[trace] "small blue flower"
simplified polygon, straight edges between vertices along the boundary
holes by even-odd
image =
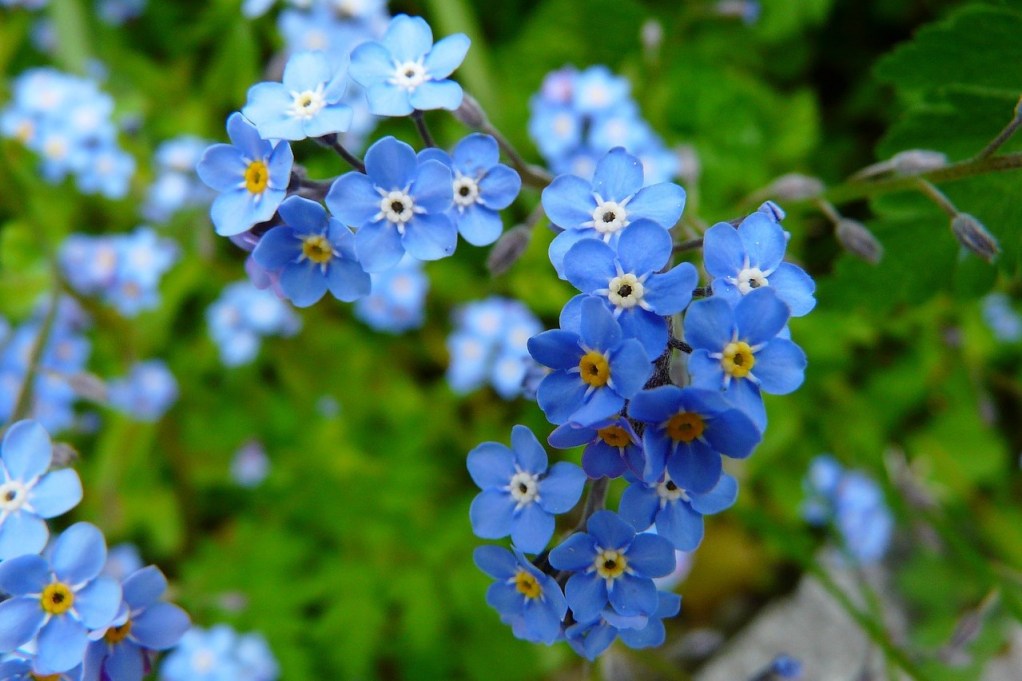
[[[497,539],[510,535],[518,549],[527,553],[538,553],[544,549],[552,536],[555,528],[554,515],[565,513],[575,506],[581,495],[586,479],[581,469],[571,463],[559,462],[548,469],[547,453],[529,428],[517,424],[512,430],[511,448],[496,442],[485,442],[469,452],[467,464],[472,480],[483,490],[471,503],[470,516],[474,533],[483,539]]]
[[[37,651],[33,666],[36,673],[42,675],[66,672],[82,662],[91,633],[104,629],[114,621],[121,603],[122,591],[116,580],[99,575],[106,561],[105,539],[97,527],[87,523],[76,523],[56,539],[48,560],[38,555],[23,555],[0,563],[0,590],[11,595],[10,599],[0,603],[0,653],[8,653],[29,643],[35,645]]]
[[[292,336],[300,329],[301,323],[291,308],[271,291],[256,288],[248,281],[239,281],[226,286],[220,297],[205,311],[210,335],[219,348],[221,359],[226,366],[235,366],[252,361],[258,352],[262,336],[272,335]]]
[[[255,84],[248,90],[248,102],[241,113],[254,123],[261,137],[268,140],[281,139],[294,141],[348,131],[352,121],[354,111],[341,101],[345,94],[346,71],[332,69],[325,55],[320,52],[298,52],[290,56],[284,70],[282,83],[266,82]]]
[[[621,327],[599,298],[589,297],[581,302],[577,327],[562,314],[561,329],[546,331],[530,339],[528,343],[529,352],[539,363],[555,370],[540,382],[536,400],[549,421],[557,425],[571,423],[583,426],[591,426],[620,412],[626,401],[638,392],[652,373],[652,365],[639,341],[624,337]]]
[[[737,458],[748,457],[761,439],[761,433],[747,414],[729,404],[717,391],[689,387],[662,386],[638,393],[629,404],[628,413],[631,418],[645,423],[643,442],[646,455],[646,465],[640,476],[647,482],[655,483],[660,480],[665,469],[678,485],[694,492],[706,492],[716,485],[721,475],[722,467],[721,455]]]
[[[550,564],[555,568],[572,572],[565,586],[566,599],[576,621],[584,623],[597,619],[608,604],[614,613],[623,617],[650,617],[656,612],[659,602],[658,591],[652,580],[670,573],[675,568],[675,552],[670,542],[662,537],[650,534],[637,534],[632,526],[613,512],[604,510],[595,513],[588,520],[586,533],[575,533],[549,553]]]
[[[756,211],[746,218],[737,229],[728,223],[720,223],[707,230],[704,236],[704,257],[706,270],[714,278],[712,283],[713,293],[735,304],[745,295],[758,288],[769,286],[790,309],[792,317],[800,317],[811,311],[815,305],[813,280],[798,266],[782,261],[788,241],[780,224],[765,213]]]
[[[694,386],[722,390],[727,398],[747,414],[761,431],[765,430],[767,419],[760,392],[772,394],[787,394],[798,388],[803,381],[806,358],[804,352],[791,341],[777,336],[784,329],[789,317],[788,307],[777,296],[770,286],[747,293],[734,308],[725,300],[716,296],[695,302],[690,306],[685,319],[685,338],[694,350],[689,359],[688,367]]]
[[[278,209],[283,225],[271,229],[262,236],[252,255],[258,264],[272,271],[279,271],[279,284],[286,297],[299,307],[306,307],[320,300],[328,289],[336,299],[349,302],[369,294],[371,286],[369,275],[365,272],[355,256],[355,238],[347,227],[337,220],[329,217],[325,209],[319,203],[293,195],[285,200]]]
[[[560,638],[561,624],[567,612],[567,605],[560,587],[554,579],[540,571],[517,550],[512,552],[498,546],[481,546],[474,551],[474,561],[479,568],[497,581],[490,586],[487,593],[487,603],[499,612],[504,623],[511,625],[514,635],[520,639],[538,643],[551,644]]]
[[[607,153],[597,164],[592,182],[575,175],[560,175],[542,192],[542,204],[550,220],[565,231],[555,237],[550,247],[550,258],[559,274],[563,271],[564,256],[573,244],[582,239],[598,237],[611,244],[632,223],[640,219],[650,220],[666,230],[672,228],[683,212],[686,191],[677,185],[667,182],[643,187],[643,170],[641,162],[623,149],[617,148]]]
[[[451,155],[437,148],[428,148],[419,153],[419,160],[435,159],[452,169],[453,175],[453,204],[450,215],[462,237],[472,245],[481,246],[491,244],[499,237],[503,227],[499,212],[511,204],[517,196],[521,187],[521,180],[517,172],[499,162],[499,149],[496,140],[488,135],[474,133],[461,140],[455,147]]]
[[[355,316],[374,330],[395,334],[421,327],[424,322],[424,311],[425,301],[429,288],[429,281],[422,268],[421,262],[406,254],[395,267],[382,272],[370,274],[372,285],[370,295],[359,299],[355,305]]]
[[[633,480],[622,496],[619,511],[621,517],[633,525],[637,531],[643,531],[654,525],[658,535],[668,539],[678,551],[692,551],[700,544],[704,531],[703,516],[720,512],[732,506],[737,497],[738,488],[736,480],[727,474],[722,474],[714,488],[704,493],[688,491],[677,485],[666,472],[659,482],[651,483]]]
[[[588,114],[593,114],[602,112],[628,102],[630,83],[626,78],[614,75],[607,66],[597,65],[580,72],[576,78],[573,90],[573,105],[578,111]]]
[[[49,534],[45,520],[61,515],[80,503],[82,496],[82,487],[77,471],[67,468],[48,472],[52,459],[52,443],[46,430],[36,421],[24,420],[14,423],[5,433],[0,449],[0,560],[6,560],[25,554],[39,553],[45,547]]]
[[[141,421],[157,421],[176,402],[179,393],[177,381],[164,362],[160,360],[150,360],[133,365],[127,377],[111,380],[108,385],[108,395],[111,406]]]
[[[223,236],[231,236],[243,233],[256,224],[270,220],[285,197],[293,163],[293,153],[286,141],[275,144],[261,139],[255,126],[238,113],[233,113],[227,121],[227,130],[232,144],[215,144],[206,150],[197,167],[198,176],[210,187],[220,193],[211,206],[211,217],[217,233]]]
[[[194,627],[185,633],[179,644],[163,663],[160,670],[163,681],[275,681],[279,675],[279,667],[262,636],[255,633],[240,635],[227,625],[220,624],[208,629]]]
[[[616,251],[599,239],[583,239],[570,248],[564,259],[564,273],[569,282],[584,293],[601,298],[619,322],[626,337],[639,339],[650,358],[660,357],[668,344],[668,328],[664,317],[681,312],[691,301],[693,290],[700,277],[692,263],[681,263],[669,271],[661,273],[671,256],[672,241],[668,232],[650,220],[641,219],[633,223],[619,238]],[[586,296],[579,296],[569,302],[568,306],[581,304]]]
[[[453,254],[457,241],[457,229],[447,214],[453,202],[452,171],[436,160],[418,161],[411,146],[388,135],[370,146],[365,157],[366,173],[349,172],[334,182],[325,200],[333,215],[346,224],[356,228],[355,247],[358,258],[367,272],[380,272],[395,266],[405,252],[420,260],[436,260]]]
[[[0,662],[0,681],[39,681],[40,677],[34,673],[31,658],[18,656],[9,658]],[[46,675],[47,681],[82,681],[82,666],[78,665],[69,671],[53,675]]]
[[[596,479],[602,477],[619,478],[628,468],[640,475],[646,464],[640,438],[636,433],[628,419],[618,417],[586,428],[566,423],[559,426],[547,438],[551,446],[562,449],[585,445],[582,458],[582,468],[590,478]]]
[[[369,42],[358,46],[351,54],[350,74],[354,81],[366,88],[371,113],[385,116],[406,116],[417,110],[442,109],[455,110],[461,103],[463,95],[461,86],[447,78],[462,62],[471,43],[465,34],[451,35],[434,44],[432,32],[427,22],[421,18],[400,14],[394,17],[379,42]]]
[[[681,596],[667,591],[658,591],[658,603],[657,608],[649,618],[646,626],[638,628],[623,628],[619,630],[619,637],[624,644],[633,649],[642,649],[661,646],[666,639],[666,630],[662,620],[675,616],[680,612],[681,604]]]
[[[106,678],[116,681],[141,681],[149,667],[150,652],[165,650],[176,645],[192,624],[188,616],[179,606],[160,600],[167,588],[166,578],[158,568],[150,566],[141,569],[126,577],[122,584],[124,609],[104,635],[90,643],[85,654],[85,676],[87,680]]]

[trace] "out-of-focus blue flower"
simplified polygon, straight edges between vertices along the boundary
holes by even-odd
[[[625,337],[613,315],[598,298],[590,297],[582,301],[577,325],[562,314],[561,329],[546,331],[531,338],[528,343],[529,352],[537,362],[554,370],[539,383],[537,401],[549,421],[557,425],[568,423],[589,427],[621,412],[626,400],[638,393],[652,372],[652,365],[639,341]]]
[[[510,399],[522,393],[522,388],[531,360],[527,347],[528,339],[543,329],[539,321],[521,302],[499,297],[492,297],[481,301],[470,303],[455,311],[456,329],[447,340],[450,362],[446,378],[454,391],[464,393],[473,390],[488,381],[504,399]]]
[[[778,337],[788,321],[789,309],[777,296],[771,286],[750,291],[733,307],[725,300],[716,296],[690,304],[685,321],[685,338],[693,349],[688,366],[694,386],[724,391],[724,396],[750,416],[760,431],[765,430],[767,419],[760,392],[785,395],[798,388],[803,381],[806,358],[804,352],[790,340]]]
[[[628,411],[630,417],[645,424],[643,439],[646,461],[640,477],[651,484],[660,481],[665,468],[676,484],[691,492],[704,493],[716,486],[722,471],[722,454],[734,458],[747,458],[763,436],[749,416],[726,401],[717,391],[697,388],[666,385],[638,393],[629,404]]]
[[[599,618],[607,606],[615,614],[625,618],[654,616],[659,604],[658,592],[651,579],[669,574],[675,567],[674,549],[668,540],[652,534],[637,534],[632,526],[613,512],[604,510],[594,513],[587,522],[587,531],[573,534],[549,553],[549,561],[554,568],[572,572],[565,586],[565,595],[576,622],[589,623]]]
[[[599,297],[613,313],[626,337],[640,340],[649,358],[660,357],[668,344],[668,329],[665,318],[683,311],[691,300],[693,291],[700,277],[692,263],[682,263],[663,273],[671,256],[672,242],[669,232],[649,220],[639,219],[620,234],[616,250],[599,239],[583,239],[570,248],[564,258],[564,273],[569,282],[585,294]],[[571,300],[566,307],[581,305],[584,295]]]
[[[143,214],[147,219],[158,222],[165,222],[177,211],[210,203],[215,195],[197,176],[196,167],[205,149],[210,146],[209,142],[195,136],[183,135],[163,142],[157,149],[155,156],[155,162],[157,177],[148,189]]]
[[[467,466],[473,480],[483,491],[474,499],[469,510],[474,534],[486,539],[496,539],[510,535],[516,547],[525,553],[539,553],[545,548],[553,534],[555,526],[554,515],[565,513],[575,506],[581,495],[586,477],[579,467],[566,462],[558,462],[548,469],[547,453],[529,428],[517,424],[512,430],[511,448],[496,442],[482,443],[468,454]]]
[[[619,417],[587,427],[582,427],[570,424],[562,424],[551,433],[548,440],[551,446],[564,449],[585,444],[582,459],[582,468],[590,478],[596,479],[602,477],[616,478],[622,475],[628,468],[640,476],[645,466],[645,461],[641,440],[627,418]]]
[[[497,580],[488,588],[487,603],[499,612],[503,622],[510,625],[516,638],[539,643],[551,644],[560,638],[561,624],[567,611],[567,605],[560,587],[554,579],[539,570],[518,551],[512,552],[498,546],[481,546],[474,551],[474,561],[482,571]]]
[[[388,135],[370,146],[365,157],[366,173],[350,172],[337,179],[328,192],[326,202],[330,210],[341,222],[356,228],[355,249],[359,260],[367,272],[379,272],[389,269],[398,263],[405,252],[420,260],[435,260],[453,254],[457,243],[457,229],[447,214],[453,202],[452,171],[437,160],[426,160],[419,162],[411,146]]]
[[[120,584],[112,578],[99,575],[106,561],[105,539],[97,527],[87,523],[75,523],[56,539],[48,559],[37,555],[23,555],[0,562],[0,590],[10,595],[10,599],[0,603],[0,653],[8,653],[30,643],[37,649],[32,668],[38,676],[68,671],[82,662],[90,634],[110,625],[118,613],[122,595]]]
[[[160,600],[167,588],[166,578],[158,568],[150,565],[129,575],[122,581],[123,609],[102,637],[90,642],[85,654],[83,681],[99,681],[104,678],[113,681],[141,681],[150,667],[153,653],[171,648],[178,643],[192,624],[188,616],[179,606]]]
[[[812,462],[809,472],[802,484],[808,495],[803,505],[803,515],[809,523],[816,525],[833,524],[842,541],[844,548],[853,559],[861,564],[868,564],[880,561],[887,551],[893,530],[893,517],[885,502],[882,491],[877,483],[859,471],[847,471],[830,455],[821,455]]]
[[[242,487],[253,488],[262,483],[268,475],[271,463],[261,442],[253,440],[246,443],[234,453],[230,466],[230,473],[233,480]]]
[[[285,197],[293,163],[293,153],[286,141],[275,144],[261,139],[255,126],[238,113],[233,113],[227,121],[227,130],[232,144],[214,144],[206,150],[197,166],[198,176],[210,187],[220,193],[211,206],[211,217],[218,234],[228,236],[240,234],[258,223],[268,221]]]
[[[52,444],[49,435],[42,425],[32,420],[21,420],[8,427],[0,447],[0,561],[25,554],[38,553],[45,547],[49,534],[45,520],[64,514],[79,503],[82,497],[82,486],[77,472],[71,468],[49,471],[52,460]]]
[[[434,44],[431,28],[423,18],[401,14],[394,17],[380,40],[362,44],[352,52],[350,72],[352,79],[367,89],[371,113],[386,116],[402,116],[411,114],[415,110],[443,109],[454,110],[461,104],[463,93],[460,85],[448,78],[464,59],[470,44],[468,37],[463,34],[451,35]]]
[[[31,658],[15,654],[0,662],[0,681],[39,681],[40,677],[34,673]],[[46,681],[82,681],[82,666],[80,665],[66,672],[45,676]]]
[[[521,187],[521,180],[517,172],[499,162],[499,149],[496,140],[488,135],[474,133],[461,140],[455,147],[451,155],[437,148],[427,148],[419,153],[419,160],[435,159],[452,169],[453,175],[453,204],[450,215],[462,237],[472,245],[480,246],[491,244],[499,237],[503,227],[499,212],[511,204],[517,196]]]
[[[122,543],[109,548],[106,562],[102,574],[112,577],[121,582],[129,575],[140,569],[144,566],[141,555],[137,546],[130,543]]]
[[[294,141],[348,131],[353,117],[353,110],[342,102],[346,84],[346,70],[332,69],[326,56],[320,52],[297,52],[290,56],[284,70],[282,83],[266,82],[255,84],[248,90],[248,102],[242,110],[243,115],[254,123],[262,138],[272,140],[282,139]]]
[[[755,212],[745,218],[737,229],[728,223],[717,223],[704,234],[704,256],[706,271],[714,278],[712,283],[713,293],[734,304],[752,290],[769,286],[789,308],[793,317],[800,317],[811,311],[815,305],[813,280],[798,266],[782,261],[788,241],[780,224],[761,212]]]
[[[685,203],[685,192],[680,186],[670,183],[662,183],[644,187],[642,165],[636,157],[619,148],[610,151],[598,162],[592,182],[575,175],[560,175],[542,192],[542,204],[551,221],[564,230],[551,243],[549,253],[551,261],[563,279],[565,253],[581,239],[600,238],[616,248],[618,236],[632,223],[641,219],[650,220],[666,230],[671,229],[680,217]]]
[[[263,637],[256,633],[238,635],[229,625],[219,624],[207,630],[195,626],[185,633],[176,649],[165,659],[160,671],[162,681],[275,681],[279,675],[279,667]]]
[[[127,22],[140,16],[144,12],[148,0],[97,0],[97,14],[103,22],[113,26],[120,26]]]
[[[634,478],[622,496],[619,511],[621,517],[630,523],[640,532],[654,526],[657,534],[669,540],[677,550],[689,552],[696,549],[702,540],[704,532],[703,516],[720,512],[732,506],[737,498],[738,488],[736,480],[727,474],[722,474],[713,489],[703,493],[688,491],[677,485],[665,471],[663,479],[653,483],[646,483]]]
[[[176,402],[179,393],[176,379],[162,360],[151,360],[134,364],[126,377],[110,380],[108,384],[108,396],[111,406],[141,421],[157,421]]]
[[[1015,342],[1022,339],[1022,317],[1012,307],[1011,299],[1003,293],[993,292],[983,297],[981,301],[983,319],[994,334],[997,339],[1003,342]]]
[[[406,254],[395,267],[382,272],[370,274],[372,285],[371,294],[356,301],[354,313],[359,319],[375,330],[395,334],[421,327],[424,321],[424,310],[425,300],[429,287],[429,280],[422,268],[421,262]]]
[[[258,352],[262,337],[272,335],[292,336],[300,327],[300,321],[288,305],[275,296],[271,291],[258,289],[247,281],[233,283],[225,287],[220,297],[207,310],[206,314],[210,335],[219,347],[221,360],[229,367],[247,363],[253,360]]]
[[[279,273],[279,285],[285,296],[299,307],[306,307],[320,300],[328,290],[337,299],[349,302],[369,294],[372,282],[355,256],[355,239],[348,227],[328,215],[320,203],[297,196],[292,196],[285,200],[277,210],[284,224],[271,229],[262,236],[252,255],[257,263],[268,270]]]
[[[0,6],[13,7],[20,7],[29,10],[37,10],[43,8],[48,4],[49,0],[0,0]]]

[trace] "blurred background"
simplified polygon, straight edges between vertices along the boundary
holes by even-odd
[[[225,142],[224,122],[256,81],[279,78],[285,46],[283,3],[261,17],[244,17],[238,0],[153,2],[112,22],[92,0],[53,0],[45,8],[0,7],[0,108],[16,100],[16,78],[28,69],[45,65],[94,80],[115,104],[108,116],[135,168],[120,198],[89,194],[75,176],[44,181],[39,156],[8,131],[0,142],[0,305],[8,345],[59,285],[54,264],[68,235],[128,234],[144,223],[175,244],[154,304],[135,314],[93,296],[72,293],[92,321],[77,334],[88,344],[58,437],[78,450],[86,497],[69,519],[94,521],[114,544],[129,541],[170,576],[175,599],[204,627],[221,622],[265,635],[286,679],[466,679],[689,678],[731,658],[740,670],[761,668],[781,651],[805,658],[816,602],[836,608],[831,646],[862,645],[834,675],[808,657],[806,678],[976,679],[1015,659],[1022,602],[1022,363],[1019,272],[1022,177],[1017,171],[976,176],[940,185],[952,202],[999,237],[1002,253],[992,266],[961,248],[940,208],[913,189],[873,195],[842,183],[850,174],[907,149],[936,150],[955,162],[974,156],[1012,119],[1022,86],[1018,3],[905,0],[644,1],[640,0],[392,0],[388,11],[424,16],[439,36],[465,31],[474,43],[456,77],[528,160],[543,163],[529,130],[530,102],[551,70],[602,65],[628,79],[637,109],[678,158],[678,182],[687,189],[690,229],[746,215],[768,197],[788,211],[789,255],[817,281],[817,308],[790,328],[810,360],[804,386],[793,395],[766,398],[770,427],[753,457],[728,468],[742,486],[735,508],[711,519],[684,582],[682,614],[668,623],[668,643],[649,652],[615,648],[597,665],[587,666],[563,644],[547,648],[517,641],[483,600],[489,579],[473,565],[468,506],[477,491],[465,469],[465,454],[481,441],[508,442],[512,424],[527,424],[543,438],[551,429],[534,402],[484,386],[454,391],[446,377],[457,308],[496,294],[521,301],[550,329],[573,288],[555,276],[545,253],[553,233],[541,223],[522,258],[500,277],[488,274],[488,249],[459,244],[457,256],[412,270],[382,307],[409,293],[409,311],[381,323],[331,298],[295,313],[266,302],[267,338],[212,336],[252,301],[210,312],[230,284],[245,279],[245,253],[214,233],[201,197],[191,207],[161,215],[151,188],[172,165],[155,156],[162,143],[183,135]],[[806,522],[810,463],[823,452],[875,482],[894,529],[841,532]],[[177,382],[177,399],[161,419],[146,423],[102,403],[113,378],[152,357],[163,359]],[[820,179],[839,214],[866,225],[885,250],[875,266],[842,249],[827,206],[774,180],[791,172]],[[315,179],[349,169],[327,150],[305,143],[295,153]],[[432,111],[426,118],[441,144],[449,147],[469,131],[447,114]],[[527,219],[540,197],[527,188],[504,216],[506,229]],[[418,142],[408,120],[386,120],[373,133]],[[847,558],[859,539],[884,545],[867,566]],[[781,608],[774,640],[741,637]],[[2,387],[11,403],[19,382],[12,368]],[[578,463],[580,451],[551,453]],[[1022,151],[1017,138],[1001,152]]]

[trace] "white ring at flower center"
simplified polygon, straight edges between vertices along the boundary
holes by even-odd
[[[609,283],[608,288],[608,297],[611,303],[617,307],[625,309],[629,309],[641,304],[644,293],[644,286],[634,274],[628,273],[612,278]]]
[[[24,506],[28,499],[28,487],[21,482],[15,480],[11,480],[0,485],[0,511],[7,513],[13,513],[18,511]]]
[[[737,286],[743,295],[757,288],[769,286],[767,276],[762,270],[757,267],[747,267],[739,272],[737,279]]]
[[[656,491],[662,502],[682,500],[689,501],[690,499],[685,489],[677,486],[665,472],[665,479],[657,485]]]
[[[414,203],[410,195],[403,191],[394,190],[389,192],[382,197],[380,204],[380,209],[383,217],[389,221],[396,224],[401,227],[406,223],[411,220],[414,214]]]
[[[407,90],[413,90],[431,78],[425,68],[421,60],[401,63],[395,63],[394,71],[390,81],[394,85]]]
[[[537,476],[524,471],[520,471],[513,476],[510,481],[510,492],[513,499],[521,506],[531,503],[537,498],[539,493]]]
[[[292,117],[307,120],[315,116],[325,107],[326,103],[324,92],[324,83],[319,83],[315,90],[308,90],[301,92],[293,91],[290,93],[292,97],[292,106],[285,112]]]
[[[480,194],[478,184],[475,179],[467,176],[463,176],[459,174],[454,178],[453,185],[454,197],[454,202],[457,206],[465,208],[470,206],[478,202]]]
[[[619,231],[628,225],[627,212],[624,206],[612,201],[599,202],[596,208],[592,213],[594,229],[601,234],[612,234]]]

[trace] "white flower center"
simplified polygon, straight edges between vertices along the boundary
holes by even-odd
[[[757,267],[747,267],[739,272],[737,279],[737,286],[743,295],[749,293],[751,290],[769,285],[766,274],[762,270]]]
[[[611,303],[617,307],[625,309],[629,309],[641,304],[644,293],[644,287],[642,283],[634,274],[629,273],[615,277],[610,280],[608,288],[608,297]]]
[[[602,201],[598,200],[596,209],[592,212],[593,220],[593,227],[600,235],[608,235],[616,233],[628,225],[627,212],[624,206],[612,201]]]
[[[656,490],[661,500],[661,504],[676,501],[680,499],[687,502],[690,499],[686,491],[680,487],[665,473],[665,479],[658,484]]]
[[[518,506],[523,506],[533,502],[537,498],[539,493],[537,476],[523,471],[519,471],[510,479],[510,492],[513,499],[517,502]]]
[[[210,649],[201,649],[194,654],[192,658],[192,665],[195,672],[202,673],[209,673],[214,667],[217,660],[216,656]]]
[[[16,480],[11,480],[0,485],[0,511],[7,513],[14,513],[21,509],[27,501],[29,488],[24,484]]]
[[[380,213],[377,218],[382,217],[402,229],[407,222],[411,220],[414,215],[415,209],[414,203],[411,197],[407,192],[394,190],[383,195],[380,204]]]
[[[466,208],[479,201],[480,194],[478,184],[474,178],[464,176],[459,173],[455,178],[453,183],[454,199],[454,203],[461,208]]]
[[[308,90],[301,92],[291,92],[292,100],[292,106],[285,112],[292,117],[307,120],[315,116],[323,109],[326,104],[324,93],[324,83],[319,83],[314,90]]]
[[[401,63],[395,63],[395,69],[390,81],[394,85],[407,90],[413,90],[425,82],[430,79],[421,59],[420,60]]]
[[[553,126],[555,134],[559,137],[565,137],[573,131],[574,127],[574,118],[569,114],[565,113],[561,113],[554,119]]]

